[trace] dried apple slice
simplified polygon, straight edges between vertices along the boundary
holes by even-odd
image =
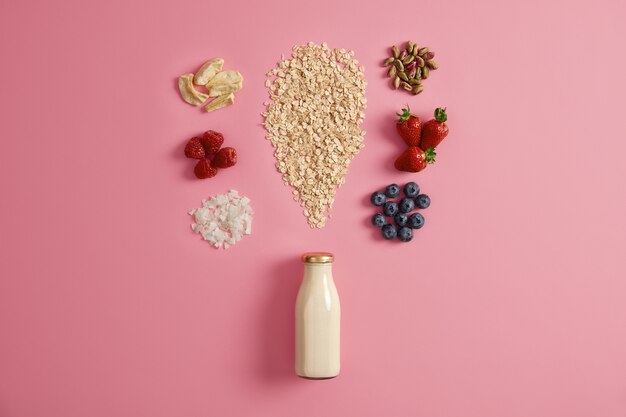
[[[222,95],[217,97],[208,103],[205,107],[206,112],[209,112],[231,105],[234,103],[234,93]]]
[[[194,88],[192,81],[195,74],[189,73],[180,76],[178,82],[179,89],[181,96],[185,102],[197,106],[201,105],[210,97],[206,94],[198,91]]]
[[[243,78],[241,74],[237,71],[230,70],[220,72],[213,77],[206,85],[206,87],[209,92],[209,96],[214,97],[236,92],[242,88]]]
[[[220,83],[212,86],[209,90],[209,97],[216,97],[236,92],[242,89],[242,82],[240,81],[235,83]]]
[[[201,66],[194,76],[193,83],[197,85],[206,85],[215,75],[221,71],[224,63],[224,60],[221,58],[216,58],[208,61]]]

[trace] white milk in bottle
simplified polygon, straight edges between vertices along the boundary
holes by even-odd
[[[297,297],[295,310],[296,326],[296,340],[295,371],[298,376],[311,379],[324,379],[336,377],[340,371],[340,304],[338,294],[333,280],[332,265],[334,258],[331,253],[317,252],[306,253],[301,257],[304,264],[304,276]]]

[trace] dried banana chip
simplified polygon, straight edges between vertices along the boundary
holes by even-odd
[[[215,75],[206,85],[207,89],[208,88],[213,85],[220,83],[236,83],[243,80],[242,74],[237,71],[231,70],[222,71]]]
[[[200,68],[196,73],[193,80],[194,84],[199,85],[206,85],[215,75],[221,71],[224,63],[224,60],[221,58],[216,58],[210,60],[203,64]]]
[[[205,106],[205,111],[209,112],[234,104],[234,93],[223,95],[217,97],[211,101]]]
[[[237,71],[230,70],[220,72],[213,77],[206,85],[206,87],[209,91],[209,96],[219,96],[240,90],[242,88],[243,76]]]
[[[216,97],[231,93],[237,92],[237,91],[241,90],[242,86],[242,81],[235,83],[219,83],[215,84],[208,88],[210,97]]]
[[[188,103],[197,106],[201,105],[210,97],[206,94],[198,91],[194,88],[192,81],[195,74],[188,73],[190,74],[185,74],[179,77],[178,84],[180,93],[183,99]]]

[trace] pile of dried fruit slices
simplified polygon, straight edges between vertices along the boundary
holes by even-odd
[[[205,106],[205,111],[210,112],[228,106],[234,103],[234,93],[238,91],[242,88],[243,78],[239,72],[230,70],[222,71],[224,60],[220,58],[216,58],[210,60],[203,64],[195,74],[191,73],[184,74],[179,77],[178,85],[181,96],[185,102],[195,106],[200,106],[210,98],[214,98]],[[206,87],[208,94],[200,91],[194,87],[194,85]]]

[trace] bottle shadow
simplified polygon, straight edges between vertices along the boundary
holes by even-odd
[[[266,300],[259,315],[259,321],[257,326],[259,343],[258,370],[259,377],[266,382],[279,384],[292,381],[297,378],[294,373],[295,351],[295,303],[298,290],[300,285],[303,268],[299,256],[293,256],[288,260],[282,261],[274,264],[268,271],[269,295]]]

